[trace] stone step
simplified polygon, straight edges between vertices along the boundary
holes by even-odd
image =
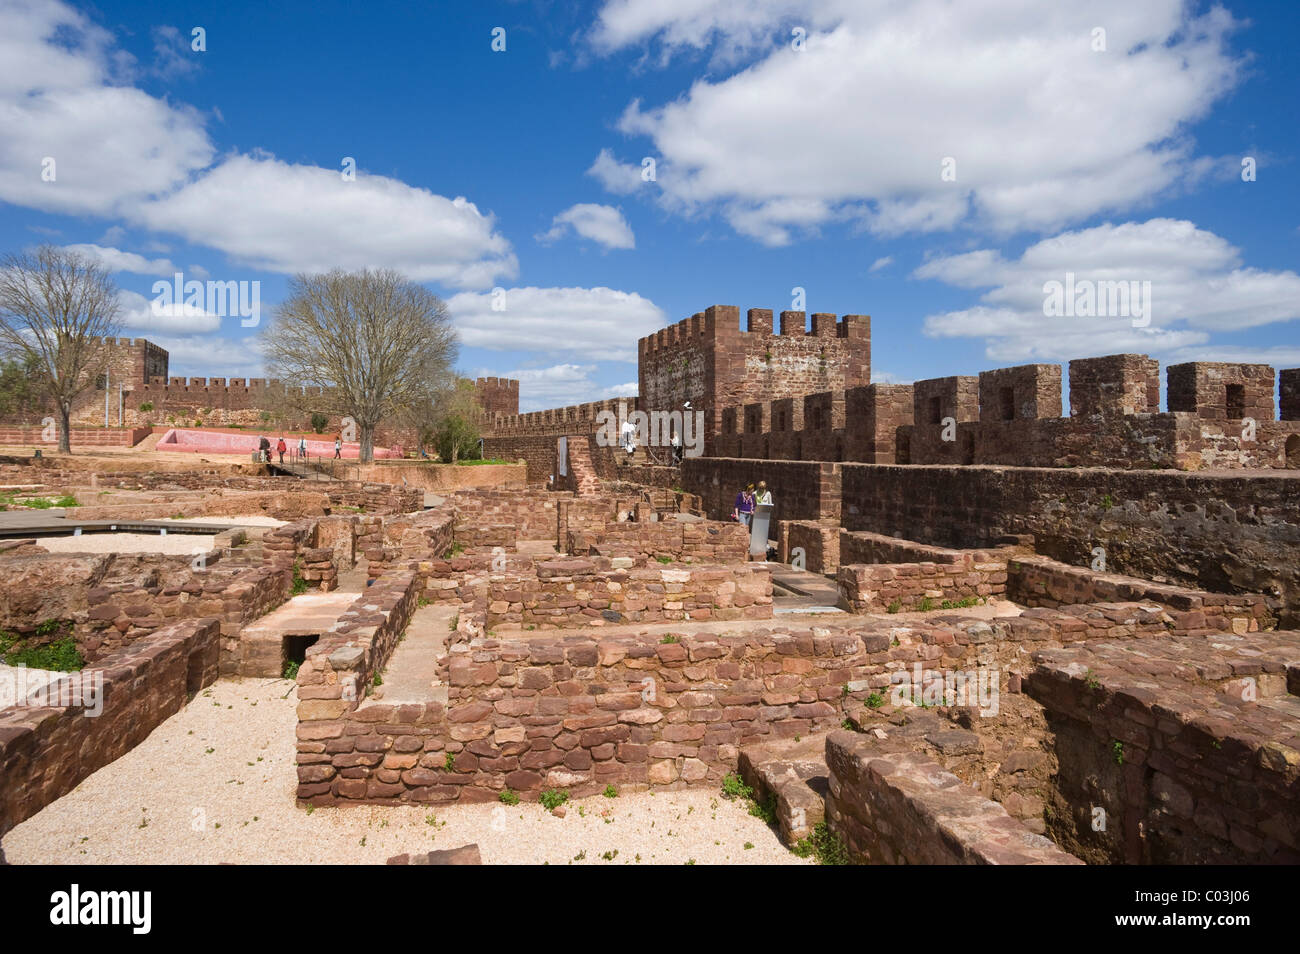
[[[742,748],[739,754],[738,771],[745,783],[752,788],[759,803],[773,802],[781,838],[790,847],[811,836],[816,825],[825,820],[825,801],[829,788],[829,773],[825,758],[825,732],[799,738],[759,743]]]

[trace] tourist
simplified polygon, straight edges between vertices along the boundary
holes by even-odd
[[[298,455],[301,461],[305,463],[307,455],[307,447],[304,435],[300,440],[298,448]]]
[[[279,462],[282,466],[284,463],[284,455],[288,449],[286,442],[283,437],[280,437],[277,442],[276,449],[278,453]]]
[[[756,505],[762,505],[773,506],[773,501],[772,495],[768,489],[765,481],[759,481],[756,499]]]
[[[629,457],[635,453],[636,445],[636,437],[637,427],[630,421],[624,421],[621,430],[621,436],[623,445]]]
[[[259,439],[258,454],[259,461],[266,462],[270,462],[270,443],[267,437],[263,436]]]
[[[754,486],[751,482],[737,494],[733,509],[732,518],[743,524],[747,529],[750,527],[755,504]]]
[[[674,466],[680,465],[682,458],[682,443],[680,435],[674,426],[671,433],[670,443],[671,445],[671,458]]]
[[[341,436],[336,436],[336,439],[334,443],[334,459],[341,459],[341,448],[342,444],[341,440]]]

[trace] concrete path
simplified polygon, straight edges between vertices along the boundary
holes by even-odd
[[[448,697],[447,687],[439,678],[437,658],[445,653],[452,623],[459,611],[449,604],[430,604],[417,609],[405,633],[395,649],[382,676],[382,683],[361,706],[377,703],[402,704],[436,702],[446,704]]]

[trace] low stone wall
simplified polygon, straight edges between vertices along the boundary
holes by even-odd
[[[772,617],[772,590],[770,569],[764,565],[714,566],[659,566],[643,568],[617,568],[606,558],[553,560],[537,563],[534,576],[494,575],[489,576],[487,627],[510,626],[561,628],[624,623],[650,623],[680,620],[706,620],[763,619]]]
[[[522,463],[450,465],[428,461],[405,460],[361,465],[353,469],[363,481],[399,485],[439,493],[472,489],[523,488],[526,483],[526,465]]]
[[[430,510],[416,514],[388,518],[360,524],[357,546],[368,561],[368,576],[375,578],[386,574],[395,567],[401,567],[426,577],[433,571],[427,564],[444,561],[450,556],[453,545],[455,515],[448,510]]]
[[[970,568],[977,564],[999,562],[1005,563],[1010,554],[1016,551],[1013,544],[994,548],[970,549],[953,549],[925,544],[910,540],[862,531],[841,531],[839,543],[841,562],[845,564],[859,564],[933,563],[949,566]]]
[[[187,583],[160,585],[156,582],[143,586],[134,583],[96,587],[89,592],[87,618],[76,630],[78,645],[87,659],[95,659],[120,650],[179,619],[212,618],[218,621],[222,640],[223,672],[227,656],[237,651],[238,637],[244,626],[287,600],[291,582],[291,575],[277,568],[264,566],[242,569],[233,575],[213,573],[210,579],[203,570],[193,570]]]
[[[939,609],[945,601],[955,604],[964,600],[996,598],[1006,594],[1007,565],[1004,561],[959,565],[924,562],[895,564],[846,564],[838,567],[837,578],[841,606],[854,614]]]
[[[1060,801],[1050,819],[1054,838],[1091,863],[1160,864],[1300,864],[1300,719],[1287,689],[1300,687],[1300,653],[1294,633],[1236,635],[1220,634],[1110,644],[1103,641],[1038,653],[1024,689],[1044,707],[1055,737]]]
[[[298,519],[305,516],[327,514],[331,507],[330,498],[323,492],[287,490],[196,495],[186,500],[165,499],[154,502],[134,501],[128,504],[95,504],[68,508],[67,517],[78,520],[119,520],[128,521],[166,519],[180,515],[186,517],[221,516],[263,514],[280,519]]]
[[[45,623],[59,624],[38,642],[71,634],[82,657],[91,663],[123,650],[139,640],[181,619],[216,618],[226,640],[234,641],[243,626],[286,600],[291,576],[277,567],[244,564],[216,549],[194,557],[157,554],[102,554],[48,553],[33,549],[25,554],[21,549],[6,550],[0,570],[0,627],[31,639]]]
[[[136,746],[162,722],[182,708],[190,695],[211,684],[217,677],[220,629],[216,620],[204,619],[177,623],[157,631],[81,672],[83,676],[103,673],[103,711],[97,716],[87,716],[81,706],[12,706],[0,713],[0,835],[76,787],[82,780]]]
[[[560,501],[573,499],[572,495],[535,490],[525,494],[515,491],[492,491],[476,490],[447,495],[447,504],[455,513],[456,528],[491,525],[511,525],[517,527],[519,539],[531,540],[554,539],[556,535],[557,507]]]
[[[780,562],[792,563],[801,550],[804,564],[803,568],[810,572],[829,575],[836,573],[840,562],[840,543],[841,531],[838,525],[801,521],[788,521],[782,525],[779,550]]]
[[[577,529],[568,531],[565,549],[570,555],[630,556],[684,563],[702,563],[707,564],[742,563],[747,559],[749,534],[741,524],[730,521],[689,521],[669,519],[668,520],[607,522],[602,529]]]
[[[335,656],[350,640],[332,633],[312,648],[299,675],[299,798],[320,804],[352,800],[414,803],[494,800],[505,786],[531,799],[548,786],[572,789],[576,796],[598,792],[608,783],[636,788],[715,784],[736,766],[740,745],[836,727],[875,693],[888,693],[897,673],[917,665],[946,670],[1004,666],[1003,691],[1018,692],[1020,676],[1013,671],[1034,648],[1058,647],[1089,638],[1123,639],[1168,633],[1168,615],[1132,605],[1029,610],[1023,617],[989,622],[951,619],[900,626],[881,620],[797,629],[775,625],[730,633],[666,636],[644,634],[627,636],[517,634],[511,638],[482,636],[482,620],[463,610],[448,655],[449,704],[365,704],[344,700],[341,684],[368,680],[365,647]],[[394,598],[385,590],[375,603],[386,610]]]
[[[1045,557],[1017,556],[1007,563],[1007,596],[1022,605],[1055,607],[1109,601],[1133,602],[1150,601],[1165,606],[1178,622],[1179,628],[1188,630],[1209,629],[1243,633],[1275,628],[1277,603],[1260,595],[1244,594],[1217,594],[1115,574],[1100,573],[1085,567],[1071,566]]]
[[[853,860],[868,864],[1083,864],[1045,837],[1029,831],[999,804],[976,793],[961,779],[924,756],[913,752],[891,751],[872,738],[839,729],[828,735],[826,749],[829,783],[826,811],[828,828],[844,842]]]
[[[150,427],[120,428],[74,427],[69,430],[70,446],[101,446],[132,447],[151,434]],[[58,443],[57,430],[40,427],[10,427],[0,427],[0,445],[19,445],[34,444],[53,445]]]

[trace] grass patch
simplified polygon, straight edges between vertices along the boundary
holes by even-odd
[[[296,680],[300,667],[300,663],[292,660],[285,664],[282,676],[286,679]]]
[[[902,605],[901,599],[895,599],[887,606],[887,612],[891,614],[895,614],[901,611]]]
[[[309,584],[301,575],[301,567],[300,562],[295,561],[293,568],[293,574],[291,590],[290,596],[296,596],[306,592],[308,588]]]
[[[552,811],[569,800],[569,793],[565,790],[553,788],[543,791],[539,797],[539,801],[547,811]]]
[[[56,498],[42,497],[34,497],[20,498],[14,495],[2,495],[0,499],[0,509],[7,510],[9,506],[22,507],[41,510],[56,508],[66,508],[75,507],[80,505],[74,495],[64,495]]]
[[[498,796],[500,802],[507,805],[512,806],[517,805],[520,800],[519,795],[506,787]]]
[[[826,822],[818,822],[810,836],[797,842],[792,851],[799,857],[815,857],[819,865],[846,865],[850,864],[847,848],[837,836],[830,832]]]
[[[67,672],[79,671],[85,667],[85,659],[80,653],[71,634],[41,645],[29,645],[12,632],[0,632],[0,655],[6,664],[50,671]],[[40,629],[52,623],[56,630],[62,626],[61,621],[47,621],[37,628],[37,637],[43,636]]]
[[[664,635],[660,640],[661,644],[675,644],[680,642],[680,637],[673,634]]]

